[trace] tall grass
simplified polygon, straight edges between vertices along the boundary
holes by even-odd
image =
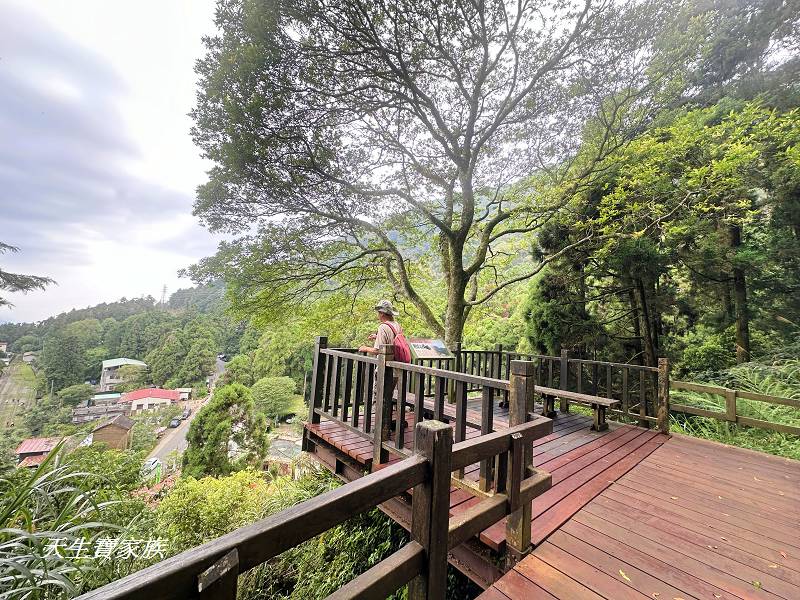
[[[95,558],[92,549],[100,537],[123,539],[130,528],[105,522],[102,516],[117,508],[118,500],[100,500],[99,490],[87,488],[87,478],[93,477],[96,484],[96,475],[77,471],[71,464],[62,461],[60,445],[33,472],[26,469],[16,470],[0,480],[0,600],[59,600],[72,597],[126,574],[134,565],[105,562]],[[65,552],[71,545],[74,550]]]
[[[800,436],[737,425],[711,418],[686,415],[672,415],[671,420],[671,429],[678,432],[800,460]],[[800,359],[783,359],[770,364],[750,363],[735,366],[723,372],[707,383],[750,392],[795,399],[800,399]],[[737,399],[737,414],[774,423],[800,426],[800,409],[746,399]],[[673,401],[709,410],[725,412],[725,402],[722,396],[681,391],[672,393]]]

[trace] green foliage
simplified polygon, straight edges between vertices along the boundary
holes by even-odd
[[[183,551],[259,519],[279,512],[338,486],[337,480],[326,471],[314,468],[296,481],[283,476],[268,481],[262,473],[246,470],[218,479],[207,477],[202,479],[182,478],[160,503],[157,513],[158,527],[169,541],[171,552]],[[325,597],[397,549],[406,538],[402,530],[376,509],[350,519],[345,523],[281,555],[272,561],[249,572],[240,579],[240,594],[248,598],[301,599]]]
[[[177,381],[182,364],[182,360],[186,353],[182,338],[177,332],[171,332],[165,338],[160,345],[147,354],[144,360],[148,366],[150,375],[154,383],[159,386],[164,386]]]
[[[31,334],[26,334],[15,340],[11,345],[10,349],[14,352],[21,353],[40,350],[42,346],[42,341],[38,336]]]
[[[57,395],[60,401],[65,405],[74,407],[82,402],[86,402],[94,395],[95,391],[93,386],[88,384],[78,384],[63,389],[58,392]]]
[[[672,430],[729,444],[767,452],[800,460],[800,436],[735,425],[716,419],[686,415],[672,416]],[[751,363],[736,365],[717,374],[709,383],[726,387],[786,398],[800,399],[800,359],[790,359],[776,362],[770,365]],[[743,416],[774,423],[800,426],[800,409],[744,399],[737,399],[737,413]],[[718,412],[725,412],[725,400],[721,396],[682,391],[672,393],[674,401]]]
[[[128,500],[125,496],[116,495],[114,490],[97,489],[98,477],[75,469],[75,465],[62,461],[58,451],[54,450],[38,468],[32,471],[16,470],[8,477],[0,479],[0,597],[10,600],[48,600],[72,597],[146,566],[146,561],[137,560],[99,561],[90,556],[74,557],[62,549],[82,539],[86,549],[93,546],[99,538],[134,539],[143,531],[136,528],[135,522],[142,524],[146,521],[146,509],[141,502]],[[53,553],[49,547],[58,542],[62,550]],[[126,514],[135,516],[126,522],[119,517]],[[106,520],[111,515],[117,515],[116,523]]]
[[[265,377],[258,380],[252,387],[252,393],[257,409],[264,413],[270,419],[276,419],[288,413],[293,404],[296,391],[296,383],[291,377]]]
[[[145,387],[149,382],[150,378],[148,369],[139,365],[127,364],[121,366],[117,371],[117,377],[122,380],[122,383],[116,385],[115,390],[119,392],[131,391]]]
[[[249,465],[260,466],[268,448],[267,425],[265,417],[257,411],[250,390],[241,384],[232,384],[216,388],[212,398],[199,412],[191,423],[187,437],[189,445],[183,456],[183,469],[185,474],[195,477],[201,477],[206,475],[223,476],[244,468]]]
[[[189,384],[205,380],[206,377],[213,373],[216,359],[215,347],[213,341],[209,337],[196,339],[192,344],[183,361],[179,375],[179,381]]]
[[[594,346],[602,341],[603,331],[602,326],[593,319],[586,309],[586,302],[570,288],[569,282],[548,268],[533,284],[524,308],[525,329],[530,345],[537,353],[555,355],[559,354],[562,348],[584,350],[590,345]]]
[[[57,391],[65,387],[82,383],[86,365],[85,358],[85,347],[81,339],[76,333],[63,330],[54,330],[45,338],[40,360],[42,368],[47,379]]]
[[[159,504],[157,512],[158,528],[169,541],[172,551],[177,553],[201,544],[266,516],[270,487],[262,474],[251,470],[244,470],[228,476],[197,479],[191,476],[182,477]]]
[[[126,495],[141,486],[141,467],[144,457],[143,453],[110,449],[105,444],[97,443],[75,449],[64,458],[64,463],[68,465],[75,471],[85,474],[78,484],[86,491],[99,490],[110,497],[114,495]]]

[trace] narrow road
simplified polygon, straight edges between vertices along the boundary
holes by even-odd
[[[148,458],[158,458],[164,463],[167,456],[174,451],[182,452],[186,450],[188,443],[186,439],[191,421],[194,419],[198,412],[210,398],[216,383],[220,376],[224,373],[225,367],[225,362],[219,359],[216,360],[215,373],[211,377],[211,393],[203,399],[191,403],[192,413],[186,420],[182,421],[179,427],[172,429],[167,429],[162,438],[157,445],[148,456]]]

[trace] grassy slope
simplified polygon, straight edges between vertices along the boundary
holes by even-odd
[[[0,377],[0,430],[5,429],[24,409],[25,405],[31,406],[35,399],[35,375],[31,367],[27,364],[15,359]]]

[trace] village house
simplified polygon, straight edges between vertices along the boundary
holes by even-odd
[[[102,361],[102,366],[99,390],[101,392],[113,391],[116,385],[123,383],[118,372],[120,368],[127,365],[131,365],[146,368],[147,364],[140,360],[125,358],[117,358]]]
[[[113,404],[101,404],[94,406],[78,406],[72,410],[72,424],[79,424],[109,417],[114,417],[120,415],[127,415],[130,411],[130,405],[126,404],[115,403]]]
[[[0,341],[0,352],[3,353],[7,352],[8,344],[8,342],[4,341]]]
[[[22,441],[17,447],[15,451],[18,461],[17,467],[36,467],[43,462],[51,450],[59,444],[63,438],[57,437],[49,437],[47,438],[29,438]]]
[[[118,403],[122,396],[122,392],[100,392],[91,397],[88,403],[88,406],[100,406],[113,405]]]
[[[145,410],[156,409],[176,403],[180,400],[180,392],[176,390],[169,390],[158,388],[145,388],[123,394],[118,404],[130,406],[129,413],[135,413]]]
[[[110,448],[124,450],[130,447],[131,437],[131,431],[135,422],[124,415],[120,414],[96,426],[92,431],[92,443],[104,443]]]
[[[180,400],[185,401],[190,400],[192,396],[193,388],[189,387],[184,387],[175,389],[180,393]]]

